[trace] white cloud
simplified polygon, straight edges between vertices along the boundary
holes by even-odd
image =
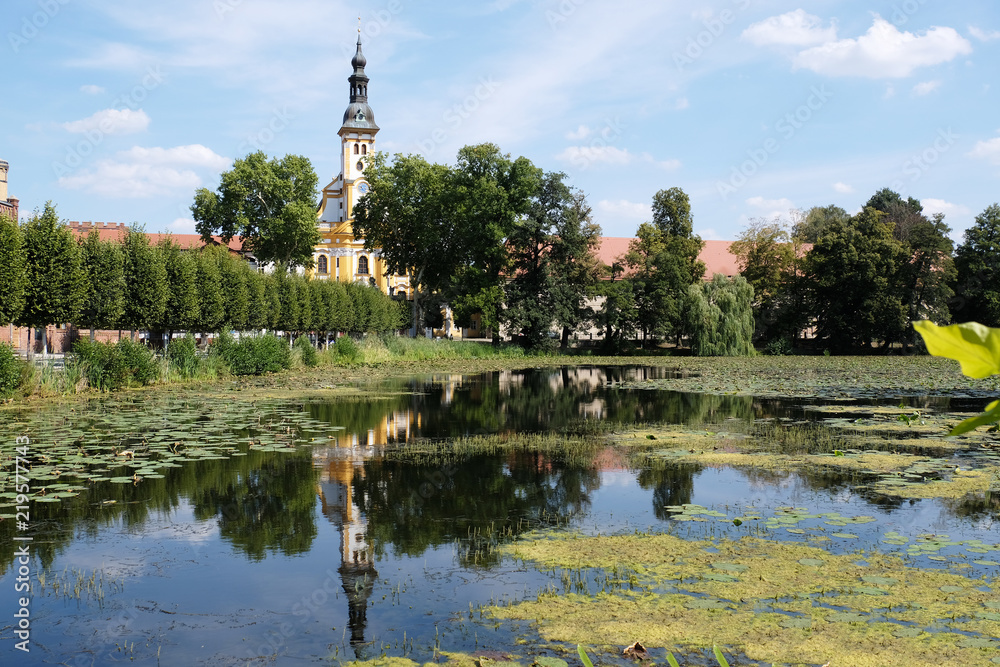
[[[844,194],[851,194],[855,192],[855,189],[850,185],[842,182],[838,182],[833,184],[833,188],[837,193]]]
[[[674,108],[676,110],[684,110],[689,108],[690,104],[688,98],[681,98],[676,101]]]
[[[965,206],[948,202],[944,200],[931,198],[921,200],[924,209],[924,213],[930,216],[940,213],[945,214],[946,218],[961,216],[967,216],[972,214],[972,210]]]
[[[174,194],[180,191],[191,191],[203,184],[202,175],[216,174],[229,166],[231,161],[200,145],[191,145],[166,149],[135,147],[127,151],[119,152],[114,159],[99,160],[93,167],[58,179],[59,186],[67,189],[82,190],[101,196],[112,198],[141,198]]]
[[[704,240],[708,240],[712,241],[719,240],[727,240],[713,228],[703,228],[694,230],[695,233]]]
[[[88,133],[96,131],[104,135],[119,134],[128,134],[145,131],[152,120],[143,110],[133,111],[129,109],[106,109],[95,113],[86,119],[63,123],[62,127],[70,133]]]
[[[939,80],[933,80],[931,81],[921,82],[914,86],[913,93],[918,96],[925,96],[939,89],[943,82]]]
[[[165,149],[160,147],[147,148],[136,146],[131,149],[119,153],[119,157],[129,160],[158,166],[169,165],[187,165],[205,168],[219,172],[229,167],[232,161],[228,158],[219,155],[210,149],[200,144],[194,144]]]
[[[586,139],[592,134],[592,130],[587,125],[580,125],[576,130],[568,132],[565,136],[568,139],[572,141],[577,141]]]
[[[1000,165],[1000,136],[989,140],[985,140],[977,142],[973,149],[968,155],[972,157],[985,159],[989,160],[992,164]]]
[[[836,39],[837,33],[836,25],[832,24],[828,27],[822,27],[822,18],[809,14],[801,8],[788,13],[772,17],[751,25],[742,34],[742,38],[757,46],[768,46],[773,45],[803,47],[830,42]]]
[[[596,205],[597,211],[604,217],[618,221],[646,222],[652,218],[652,212],[650,204],[636,203],[625,200],[601,200]]]
[[[86,94],[91,95],[95,95],[100,94],[105,92],[105,88],[96,85],[88,84],[80,87],[80,91]]]
[[[969,55],[972,51],[971,44],[951,27],[934,27],[922,35],[899,31],[894,25],[876,15],[872,26],[865,35],[858,38],[834,41],[800,52],[793,60],[795,68],[808,69],[827,76],[858,76],[872,78],[900,78],[908,76],[917,68],[935,65],[950,61],[960,55]]]
[[[190,218],[177,218],[168,225],[169,232],[177,234],[192,234],[196,233],[195,220]]]
[[[587,166],[597,163],[620,165],[628,165],[634,157],[627,149],[621,149],[611,146],[570,146],[556,156],[557,159],[570,162],[577,166]]]
[[[891,84],[888,84],[885,91],[883,95],[883,99],[887,100],[895,97],[896,93],[895,87]]]
[[[776,199],[766,199],[760,196],[746,199],[747,204],[754,208],[762,210],[766,210],[781,209],[784,213],[795,208],[792,201],[786,198]]]
[[[661,168],[671,170],[681,167],[681,162],[675,159],[659,161],[648,153],[634,154],[627,149],[622,149],[612,146],[601,146],[569,146],[555,157],[559,160],[569,162],[579,168],[586,168],[596,164],[604,164],[624,166],[638,162],[643,162]]]
[[[976,39],[980,41],[986,42],[1000,39],[1000,31],[987,31],[974,26],[968,26],[969,33]]]

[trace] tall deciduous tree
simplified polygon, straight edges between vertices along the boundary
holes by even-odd
[[[957,270],[956,295],[951,304],[951,314],[957,322],[976,321],[987,326],[1000,327],[1000,204],[995,203],[986,208],[976,219],[974,225],[965,231],[963,242],[956,251],[955,262]]]
[[[309,160],[303,156],[292,155],[268,160],[264,152],[257,152],[235,161],[232,169],[223,173],[218,189],[214,192],[204,188],[197,190],[192,208],[197,230],[207,244],[216,233],[227,243],[234,237],[240,237],[246,249],[264,263],[281,263],[288,267],[313,266],[313,249],[320,239],[316,220],[318,179]]]
[[[730,247],[730,252],[736,256],[740,272],[754,290],[755,333],[760,339],[769,341],[780,338],[794,338],[801,327],[801,308],[799,302],[799,274],[804,254],[801,243],[793,239],[787,225],[779,217],[772,220],[751,219],[747,227]]]
[[[653,200],[653,222],[641,224],[624,260],[631,272],[640,326],[644,334],[662,337],[679,334],[683,328],[683,308],[689,286],[702,278],[706,265],[697,258],[705,243],[694,233],[689,199],[682,189],[675,187],[657,192]]]
[[[463,147],[459,152],[456,169],[450,183],[453,201],[452,212],[456,217],[463,250],[462,263],[453,277],[449,297],[457,323],[468,326],[473,315],[479,313],[485,328],[494,330],[494,342],[498,341],[499,319],[504,297],[502,285],[508,266],[506,242],[520,217],[527,212],[533,195],[537,192],[541,171],[523,156],[513,160],[492,143]]]
[[[461,260],[463,241],[456,216],[452,214],[449,184],[451,172],[447,166],[427,163],[422,157],[396,155],[390,165],[382,152],[370,158],[365,174],[372,188],[355,206],[353,228],[355,237],[365,241],[365,248],[370,251],[381,250],[388,274],[409,275],[413,294],[412,305],[418,336],[423,334],[424,303],[432,294],[439,293],[447,287]],[[337,330],[350,330],[351,326],[341,324]]]
[[[872,208],[867,208],[847,222],[834,223],[807,255],[805,270],[810,299],[809,308],[816,318],[817,337],[829,341],[830,347],[839,350],[869,348],[872,342],[889,342],[900,339],[906,322],[906,309],[901,288],[900,271],[908,252],[893,236],[892,224],[882,221],[882,213]]]
[[[218,263],[214,255],[203,250],[196,253],[197,277],[197,289],[199,301],[199,318],[195,330],[204,333],[211,333],[220,331],[225,318],[225,297],[222,291]]]
[[[843,223],[850,219],[850,214],[842,208],[834,205],[823,207],[814,207],[805,213],[800,220],[796,222],[792,230],[792,237],[799,242],[814,244],[819,240],[834,223]]]
[[[563,328],[563,344],[567,344],[569,332],[584,320],[586,311],[586,297],[592,296],[600,275],[595,251],[600,239],[600,228],[590,220],[590,210],[582,193],[574,193],[564,182],[565,174],[548,172],[543,178],[527,215],[516,223],[508,241],[510,260],[509,279],[506,285],[506,307],[503,314],[504,322],[512,329],[519,332],[529,346],[536,347],[545,342],[554,323]]]
[[[69,228],[60,224],[54,204],[47,202],[41,214],[35,213],[26,223],[23,228],[26,277],[25,305],[17,321],[21,325],[32,328],[75,321],[83,304],[87,287],[79,247]],[[33,353],[34,344],[32,339],[29,343],[29,355]],[[43,348],[47,351],[47,339]]]
[[[24,306],[25,292],[27,281],[24,239],[17,222],[6,216],[0,215],[0,325],[7,325],[17,320]]]
[[[123,244],[124,272],[126,287],[126,296],[125,309],[122,320],[123,327],[132,331],[141,330],[154,330],[163,320],[170,294],[167,282],[167,272],[163,256],[156,247],[150,245],[149,238],[140,227],[133,226],[126,233]]]
[[[96,329],[113,329],[119,326],[125,311],[126,287],[124,269],[124,257],[121,245],[116,242],[102,241],[98,230],[91,230],[81,246],[82,267],[86,275],[87,289],[79,317],[76,322],[79,326],[90,330],[90,340],[94,339]]]
[[[189,251],[184,250],[168,236],[157,245],[165,266],[168,289],[167,303],[161,328],[169,333],[175,330],[195,331],[200,318],[200,303],[198,289],[198,269],[196,255]]]
[[[223,328],[241,331],[247,328],[250,304],[245,269],[246,261],[233,256],[226,247],[216,246],[211,248],[206,248],[206,252],[213,256],[218,266],[225,306],[225,316],[223,322]]]

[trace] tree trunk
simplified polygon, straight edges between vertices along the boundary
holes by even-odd
[[[89,339],[92,344],[95,340],[95,327],[91,326],[89,330]]]
[[[564,351],[568,349],[568,346],[570,331],[569,327],[564,326],[562,332],[560,349]]]
[[[34,360],[35,327],[28,327],[28,339],[27,358],[30,362]]]

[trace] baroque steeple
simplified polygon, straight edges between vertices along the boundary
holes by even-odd
[[[367,62],[362,50],[361,36],[359,31],[356,55],[352,58],[353,74],[349,77],[350,89],[350,103],[344,115],[342,128],[373,130],[378,131],[378,127],[375,123],[374,114],[368,103],[367,90],[369,79],[365,72]]]

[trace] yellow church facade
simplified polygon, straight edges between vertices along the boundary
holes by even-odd
[[[342,125],[338,133],[341,140],[340,159],[341,167],[340,174],[323,189],[318,215],[318,228],[321,238],[314,250],[314,262],[313,277],[321,280],[335,280],[346,283],[355,282],[374,285],[389,295],[411,296],[408,275],[388,275],[380,252],[364,250],[364,240],[355,240],[352,223],[354,206],[370,187],[365,177],[365,169],[375,150],[376,136],[379,130],[367,98],[368,78],[364,70],[366,63],[359,34],[356,53],[352,61],[354,71],[350,78],[350,102],[344,114]]]

